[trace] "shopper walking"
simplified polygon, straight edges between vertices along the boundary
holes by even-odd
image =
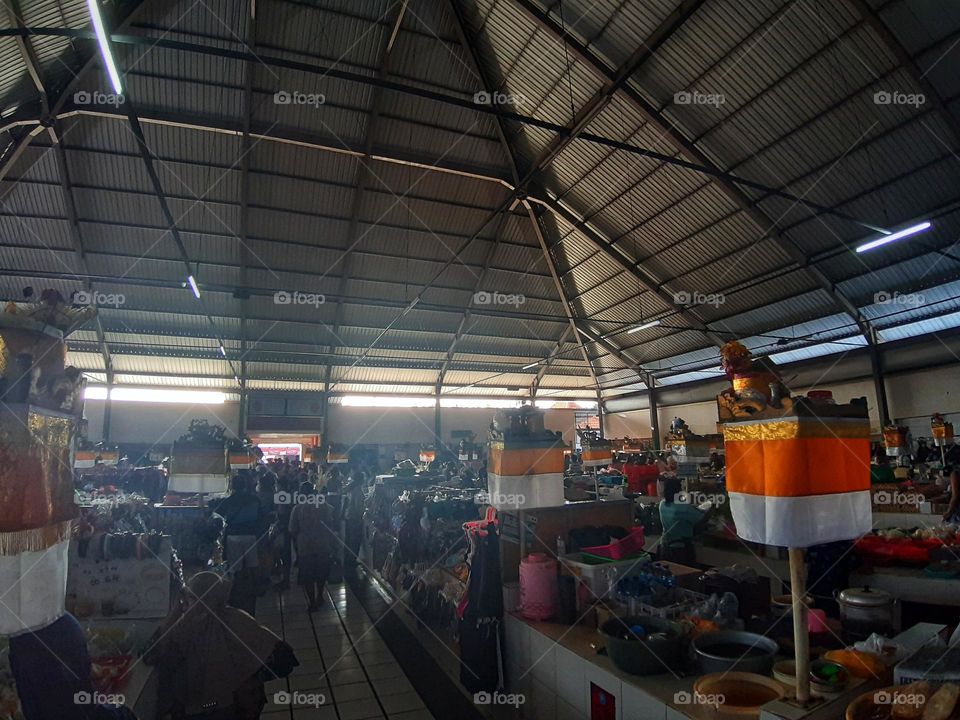
[[[266,701],[263,683],[287,676],[299,664],[292,649],[271,631],[260,625],[247,613],[228,604],[230,593],[229,583],[213,572],[200,572],[191,579],[175,609],[155,634],[152,646],[145,656],[145,662],[157,666],[160,672],[160,696],[165,705],[158,714],[168,713],[173,720],[254,720],[259,718]]]
[[[345,522],[344,539],[344,576],[351,579],[355,579],[358,556],[362,542],[366,479],[362,469],[358,464],[351,467],[350,482],[344,490],[343,517]]]
[[[24,720],[136,720],[135,715],[125,707],[100,704],[101,700],[91,684],[91,663],[83,630],[74,616],[68,613],[44,628],[11,637],[9,641],[10,665],[20,702]]]
[[[266,535],[267,526],[260,500],[254,493],[248,478],[238,474],[231,479],[231,494],[215,506],[214,511],[223,518],[225,525],[223,535],[225,558],[234,577],[230,600],[232,605],[255,615],[256,609],[256,600],[260,590],[259,575],[259,559],[258,542]]]
[[[309,603],[308,610],[313,612],[319,609],[325,585],[329,577],[331,565],[331,553],[334,546],[334,516],[331,509],[326,503],[326,496],[318,492],[311,482],[304,482],[301,486],[297,499],[297,503],[292,510],[289,523],[289,530],[297,556],[298,584],[303,587]]]

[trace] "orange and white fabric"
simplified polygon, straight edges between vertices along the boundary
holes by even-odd
[[[738,534],[744,540],[775,546],[800,547],[858,538],[872,529],[869,462],[870,454],[870,429],[868,419],[849,418],[787,417],[727,423],[723,426],[726,454],[726,481],[731,510]]]

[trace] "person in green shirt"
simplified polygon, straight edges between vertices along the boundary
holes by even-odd
[[[877,463],[870,466],[871,484],[888,483],[895,483],[897,482],[893,468],[890,467],[888,457],[885,454],[877,456]]]
[[[676,478],[669,478],[664,481],[664,499],[660,502],[659,509],[663,531],[660,542],[659,559],[686,564],[694,562],[695,556],[692,540],[698,527],[707,516],[707,512],[699,509],[677,497],[681,492],[680,480]]]

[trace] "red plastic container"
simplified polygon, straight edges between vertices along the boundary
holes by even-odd
[[[639,553],[643,550],[644,540],[644,530],[642,526],[637,526],[632,528],[629,534],[622,539],[607,545],[589,547],[581,548],[582,552],[617,560],[623,559],[633,554]]]

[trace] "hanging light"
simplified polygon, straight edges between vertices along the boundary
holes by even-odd
[[[627,334],[631,334],[660,325],[662,321],[658,320],[653,320],[635,327],[627,331]]]
[[[122,86],[120,76],[116,64],[114,60],[98,5],[96,0],[87,0],[88,7],[100,49],[102,55],[115,92],[118,95],[122,94]]]
[[[928,220],[921,223],[887,235],[882,236],[856,247],[856,252],[859,253],[865,252],[875,248],[924,231],[930,228],[931,224]]]
[[[525,370],[533,368],[538,366],[540,361],[536,361],[538,362],[531,363],[522,367],[523,370]]]
[[[188,275],[188,282],[194,295],[198,300],[200,297],[200,292],[197,284],[195,279],[192,275]]]

